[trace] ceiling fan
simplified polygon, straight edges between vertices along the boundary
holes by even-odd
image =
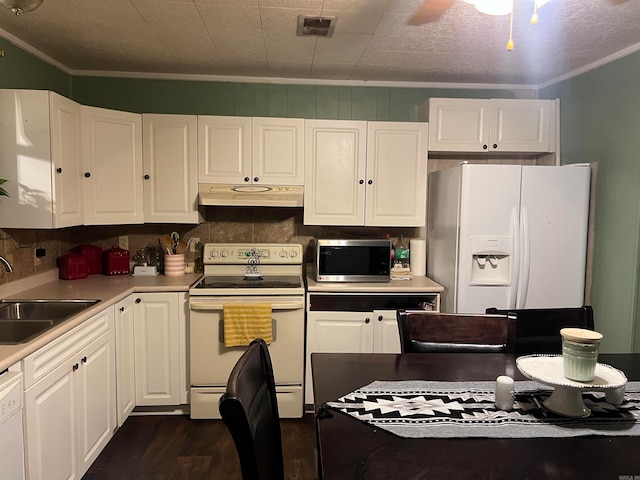
[[[439,20],[452,5],[455,0],[424,0],[420,6],[407,21],[408,25],[419,26]],[[491,15],[511,15],[509,29],[509,39],[507,43],[507,50],[513,50],[514,44],[512,39],[513,27],[513,8],[514,0],[463,0],[467,3],[473,4],[479,12]],[[536,25],[539,19],[537,12],[537,8],[545,4],[548,0],[533,0],[533,14],[531,18],[531,24]]]
[[[424,0],[418,8],[408,20],[406,24],[417,26],[436,21],[451,7],[455,0]],[[484,14],[501,16],[512,13],[514,8],[515,0],[463,0],[467,3],[474,5],[476,10]],[[535,25],[538,21],[537,9],[551,0],[534,0],[527,3],[532,4],[533,14],[531,18],[531,23]],[[617,2],[625,2],[629,0],[611,0]]]
[[[419,7],[407,21],[408,24],[417,26],[436,21],[450,8],[454,1],[455,0],[424,0],[420,7]]]

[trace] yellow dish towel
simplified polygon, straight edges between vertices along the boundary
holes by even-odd
[[[246,303],[242,304],[223,304],[224,332],[225,347],[242,346],[247,346],[253,340],[257,338],[262,338],[268,344],[272,343],[273,339],[272,324],[272,309],[271,304],[265,303]]]

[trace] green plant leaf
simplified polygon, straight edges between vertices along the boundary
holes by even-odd
[[[9,195],[0,185],[0,191],[0,196],[5,196],[9,197]],[[0,179],[0,184],[1,185],[8,181],[5,179]]]

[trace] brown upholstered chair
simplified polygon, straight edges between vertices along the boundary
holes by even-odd
[[[583,328],[593,330],[595,325],[592,306],[583,306],[575,308],[523,309],[501,310],[494,308],[488,308],[485,313],[492,314],[511,314],[516,316],[516,327],[515,352],[524,354],[539,353],[554,353],[558,354],[562,353],[560,329],[567,327]]]
[[[431,352],[435,353],[450,352],[463,352],[486,353],[505,352],[509,353],[514,351],[515,327],[515,317],[506,315],[457,314],[422,311],[410,311],[400,310],[396,313],[399,327],[401,348],[403,353]]]
[[[228,381],[226,393],[220,398],[219,411],[234,441],[240,462],[243,480],[284,480],[284,473],[281,432],[272,365],[266,343],[261,339],[255,339],[240,358],[232,370]]]

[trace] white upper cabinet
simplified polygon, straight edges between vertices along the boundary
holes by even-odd
[[[367,136],[367,165],[365,225],[372,226],[421,226],[425,224],[426,206],[428,127],[427,123],[405,122],[369,122]]]
[[[81,153],[81,128],[80,105],[53,92],[30,90],[0,90],[0,156],[2,160],[2,172],[0,176],[9,181],[2,186],[11,197],[4,197],[0,203],[0,225],[4,228],[59,228],[83,224]]]
[[[197,115],[187,115],[142,114],[143,125],[144,221],[148,223],[199,223],[203,220],[198,208],[197,135]]]
[[[243,117],[215,116],[202,116],[198,117],[198,170],[200,183],[234,183],[249,182],[251,174],[251,118]]]
[[[425,221],[426,195],[428,127],[427,123],[405,122],[375,122],[320,120],[307,120],[305,130],[305,194],[304,223],[320,225],[414,226],[423,226]]]
[[[198,116],[198,138],[199,182],[206,183],[284,185],[302,185],[304,177],[303,134],[304,120],[293,118],[230,117],[220,116]]]
[[[251,182],[268,185],[304,185],[304,119],[292,118],[273,118],[253,117],[252,122],[252,171]]]
[[[362,225],[364,221],[364,200],[366,163],[366,121],[307,120],[305,126],[305,164],[304,223],[320,225]]]
[[[132,113],[93,107],[82,106],[83,146],[84,178],[83,183],[85,214],[85,225],[128,224],[143,223],[142,125],[141,115]]]
[[[487,99],[463,99],[433,98],[419,107],[419,118],[424,119],[428,118],[430,126],[429,143],[429,150],[433,152],[516,153],[545,153],[555,151],[555,102],[551,100]]]

